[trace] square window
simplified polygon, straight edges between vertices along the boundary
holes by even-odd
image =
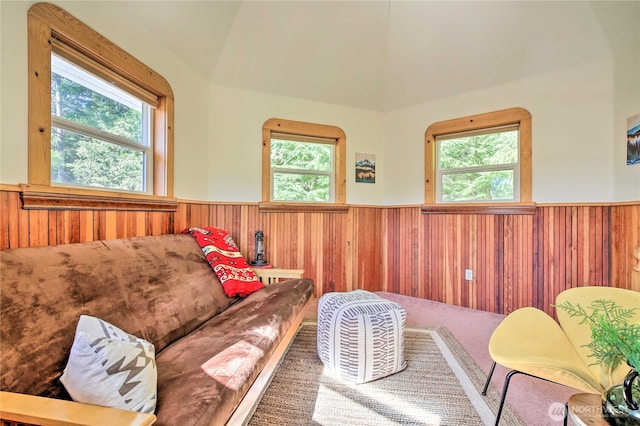
[[[425,202],[422,208],[422,213],[432,213],[461,211],[478,213],[504,212],[508,211],[520,214],[532,214],[531,159],[531,115],[525,108],[511,108],[507,109],[432,123],[425,131]]]
[[[151,167],[151,144],[150,139],[152,123],[151,107],[136,97],[94,75],[90,72],[56,54],[51,54],[51,181],[58,184],[139,192],[147,192]]]
[[[319,208],[340,209],[345,202],[346,185],[345,170],[346,136],[343,130],[334,126],[272,118],[263,123],[262,134],[262,173],[263,207],[268,208]],[[306,206],[309,204],[318,204],[314,207]]]
[[[497,128],[487,129],[483,131],[437,137],[437,165],[436,172],[438,177],[436,187],[438,202],[469,202],[518,201],[518,186],[519,164],[519,131],[517,126],[510,126],[506,128]]]
[[[327,143],[315,143],[290,140],[277,139],[271,138],[271,152],[272,192],[274,201],[327,202],[333,202],[334,160],[334,140]]]

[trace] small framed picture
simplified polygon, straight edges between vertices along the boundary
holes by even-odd
[[[635,114],[637,115],[632,116],[627,119],[627,165],[640,164],[640,114]]]
[[[362,183],[375,183],[376,173],[375,154],[369,154],[355,153],[355,181]]]

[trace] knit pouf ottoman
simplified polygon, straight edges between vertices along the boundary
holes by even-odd
[[[333,292],[324,294],[318,301],[317,351],[320,360],[343,380],[353,383],[363,383],[384,377],[403,370],[406,366],[404,355],[404,330],[407,312],[399,305],[362,289],[349,292]]]

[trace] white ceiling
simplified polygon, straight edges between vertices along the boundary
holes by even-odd
[[[109,7],[123,8],[121,16],[126,16],[158,39],[199,74],[217,84],[330,103],[381,111],[388,111],[505,83],[607,57],[630,46],[640,49],[640,1],[395,1],[170,1],[112,2]]]

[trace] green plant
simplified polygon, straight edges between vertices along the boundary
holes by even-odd
[[[591,328],[592,342],[586,345],[591,351],[593,357],[598,361],[591,365],[603,365],[614,368],[621,362],[626,362],[635,369],[640,369],[640,323],[629,323],[638,308],[625,308],[618,305],[613,301],[600,299],[592,302],[587,308],[590,312],[578,304],[574,306],[569,301],[555,306],[567,312],[570,317],[582,318],[580,324],[587,324]]]

